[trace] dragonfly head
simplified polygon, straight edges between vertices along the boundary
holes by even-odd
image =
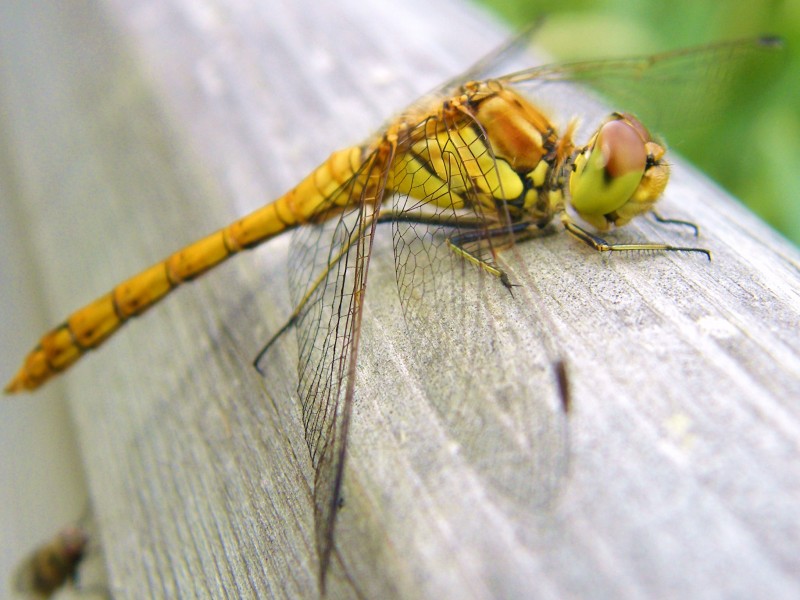
[[[636,216],[651,209],[665,189],[669,176],[669,167],[663,159],[665,148],[655,141],[645,127],[631,114],[614,113],[604,122],[585,147],[579,149],[573,159],[569,183],[570,204],[581,218],[600,230],[606,230],[613,226],[623,226]]]

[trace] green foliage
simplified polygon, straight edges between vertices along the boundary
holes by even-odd
[[[516,26],[525,25],[544,13],[547,17],[546,24],[536,38],[536,43],[560,60],[579,60],[612,56],[637,55],[767,33],[779,35],[785,39],[785,49],[759,63],[743,63],[725,80],[712,82],[717,93],[711,94],[700,76],[690,101],[692,111],[705,116],[697,127],[676,133],[664,128],[659,131],[668,142],[680,139],[678,150],[796,244],[800,244],[800,167],[796,164],[800,156],[800,16],[800,1],[759,0],[748,2],[733,0],[669,0],[570,0],[557,3],[540,0],[479,0]]]

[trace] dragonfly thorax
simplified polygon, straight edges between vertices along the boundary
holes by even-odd
[[[603,124],[584,147],[577,149],[567,165],[568,203],[581,218],[600,230],[623,225],[638,215],[651,209],[663,192],[669,179],[669,166],[663,159],[665,148],[655,141],[645,127],[633,115],[614,113]]]
[[[488,144],[499,184],[485,200],[493,203],[513,221],[527,221],[543,226],[563,207],[563,166],[572,156],[574,147],[570,129],[560,136],[547,116],[516,91],[495,81],[490,80],[465,86],[468,107]]]

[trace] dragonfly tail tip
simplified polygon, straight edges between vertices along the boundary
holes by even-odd
[[[20,392],[23,388],[16,379],[10,382],[4,387],[3,392],[6,395],[11,395]]]
[[[19,373],[4,387],[3,391],[5,395],[10,395],[30,390],[36,387],[31,385],[24,369]]]

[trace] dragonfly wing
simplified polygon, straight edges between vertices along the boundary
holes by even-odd
[[[340,495],[353,397],[360,327],[370,248],[377,217],[377,209],[383,196],[393,148],[385,147],[368,155],[357,172],[322,203],[318,212],[321,223],[298,229],[292,238],[290,264],[290,288],[294,305],[302,307],[295,320],[299,351],[298,388],[306,440],[315,472],[314,494],[316,543],[320,564],[320,582],[323,587],[333,545],[334,526]],[[331,220],[331,211],[341,211]]]
[[[490,79],[508,73],[511,68],[518,68],[522,65],[529,64],[531,46],[536,34],[546,19],[540,17],[525,27],[463,71],[439,85],[420,97],[405,110],[409,113],[417,113],[444,99],[459,95],[462,87],[466,82]]]
[[[782,46],[779,39],[768,37],[756,37],[664,52],[645,56],[542,65],[508,74],[496,79],[503,85],[511,85],[532,96],[563,120],[574,117],[576,113],[565,111],[562,100],[566,95],[561,84],[570,84],[571,110],[575,112],[579,93],[572,84],[586,84],[618,110],[634,113],[653,130],[671,131],[673,142],[681,137],[678,133],[690,133],[697,127],[717,118],[735,99],[734,85],[738,74],[744,74],[757,63],[760,67],[771,51]],[[599,122],[584,123],[588,130],[593,130]],[[585,93],[585,98],[590,101],[593,94]]]
[[[697,80],[696,73],[698,69],[706,72],[719,67],[730,61],[759,55],[765,50],[782,46],[778,38],[765,36],[717,43],[641,56],[616,59],[605,59],[543,65],[522,70],[496,78],[505,84],[538,83],[558,81],[603,81],[620,78],[642,78],[653,79],[664,82],[674,78]]]
[[[502,250],[513,242],[511,235],[490,235],[503,231],[509,221],[507,215],[479,208],[487,190],[492,190],[489,160],[483,174],[468,170],[464,161],[452,155],[464,150],[462,132],[478,124],[465,115],[460,120],[439,123],[437,135],[413,146],[413,159],[401,155],[396,161],[393,188],[409,190],[395,195],[392,215],[397,283],[407,327],[416,356],[421,387],[425,389],[458,453],[482,480],[489,495],[515,511],[532,516],[555,497],[566,467],[566,419],[560,407],[550,358],[539,336],[531,347],[529,327],[513,317],[515,298],[498,278],[451,251],[446,241],[458,236],[475,240],[464,245],[488,264],[500,264]],[[492,151],[485,135],[469,146],[475,154]],[[509,377],[509,364],[528,373],[524,378]],[[471,212],[457,208],[462,201],[474,207]],[[447,183],[435,176],[447,172]],[[423,218],[433,212],[435,219]]]
[[[514,35],[477,61],[463,72],[447,81],[438,89],[437,93],[446,96],[451,96],[455,90],[465,82],[489,79],[507,71],[502,71],[502,66],[512,62],[518,57],[529,52],[536,34],[541,28],[545,21],[545,17],[541,16],[521,29]]]

